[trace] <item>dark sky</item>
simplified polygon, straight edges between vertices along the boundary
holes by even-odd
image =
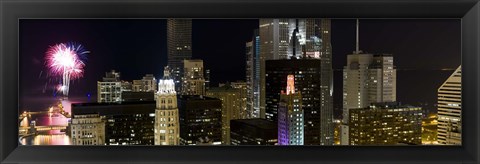
[[[146,73],[153,74],[158,78],[163,75],[163,67],[167,64],[166,33],[166,21],[161,19],[108,19],[44,20],[40,19],[30,20],[22,19],[20,23],[19,31],[20,43],[20,79],[21,107],[24,100],[40,96],[51,96],[53,92],[50,84],[45,93],[41,93],[48,80],[45,76],[44,55],[49,46],[59,43],[74,41],[83,45],[90,51],[84,77],[71,83],[70,95],[83,96],[89,93],[96,94],[96,81],[101,79],[106,71],[113,69],[120,71],[123,80],[141,79]],[[436,90],[449,75],[453,71],[437,71],[443,68],[456,68],[460,63],[460,31],[460,20],[456,19],[447,20],[443,19],[360,19],[360,50],[371,53],[389,53],[394,55],[394,61],[398,71],[397,76],[397,100],[414,105],[429,103],[430,107],[436,100]],[[193,41],[192,46],[194,58],[203,59],[206,68],[211,70],[211,82],[215,85],[219,82],[245,80],[245,42],[250,41],[255,28],[258,28],[258,20],[253,19],[220,20],[216,19],[198,19],[193,21]],[[332,25],[333,69],[341,69],[346,63],[346,54],[350,54],[355,48],[355,19],[333,19]],[[341,104],[341,71],[335,71],[335,104]]]

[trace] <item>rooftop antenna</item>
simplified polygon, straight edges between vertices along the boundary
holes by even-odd
[[[357,17],[356,22],[356,49],[355,53],[358,54],[360,53],[359,48],[359,20]]]

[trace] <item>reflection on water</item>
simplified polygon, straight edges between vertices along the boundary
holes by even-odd
[[[23,145],[71,145],[71,142],[69,136],[63,133],[59,133],[55,134],[40,134],[35,136],[31,136],[25,137],[20,140],[20,143]]]

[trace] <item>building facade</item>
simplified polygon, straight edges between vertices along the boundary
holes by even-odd
[[[167,65],[164,70],[164,75],[163,79],[159,80],[159,88],[157,93],[155,94],[156,98],[155,123],[155,145],[180,145],[180,133],[179,116],[177,104],[177,97],[175,89],[175,85],[174,81],[170,77],[170,70]]]
[[[241,119],[245,119],[249,118],[249,114],[247,108],[247,96],[248,87],[246,82],[242,81],[235,81],[237,82],[232,82],[230,83],[231,87],[239,90],[240,100],[240,115],[239,115]]]
[[[322,72],[321,64],[322,60],[313,58],[305,58],[301,59],[294,59],[272,60],[266,61],[266,119],[272,121],[277,122],[278,118],[278,107],[280,100],[280,93],[288,83],[284,79],[289,75],[294,75],[296,92],[300,93],[302,97],[302,108],[304,112],[304,145],[333,145],[333,106],[331,99],[330,89],[328,93],[322,93],[323,89],[321,84],[322,76]]]
[[[220,87],[213,87],[205,94],[209,97],[220,99],[222,103],[222,120],[221,118],[222,126],[222,143],[227,145],[230,144],[230,121],[234,119],[242,119],[243,109],[246,105],[246,101],[243,100],[247,98],[242,96],[242,89],[237,88],[233,88],[231,84],[226,84]]]
[[[394,145],[399,144],[418,145],[422,144],[422,107],[403,106],[398,103],[376,103],[364,108],[351,109],[349,112],[349,145]]]
[[[327,87],[328,92],[331,92],[330,87],[333,83],[332,79],[326,77],[334,75],[331,66],[331,55],[330,30],[330,19],[259,19],[259,25],[260,57],[260,117],[265,118],[266,107],[265,82],[265,61],[268,60],[299,58],[312,58],[321,59],[323,62],[323,72],[325,78],[321,85]]]
[[[247,108],[248,118],[260,118],[260,38],[258,32],[258,28],[254,32],[254,36],[252,37],[252,41],[246,42],[246,72],[247,94]]]
[[[183,60],[187,60],[191,59],[192,55],[192,19],[167,19],[167,45],[168,61],[168,65],[172,70],[172,77],[174,80],[177,92],[181,92],[183,72]]]
[[[304,145],[304,113],[302,107],[302,97],[300,92],[295,92],[294,75],[287,75],[287,83],[286,92],[280,94],[280,100],[278,110],[278,145]]]
[[[363,108],[368,107],[371,103],[392,102],[396,102],[396,70],[393,61],[393,56],[389,54],[376,55],[368,54],[362,54],[360,51],[347,55],[347,64],[343,70],[343,118],[341,128],[341,145],[349,145],[348,133],[349,111],[350,109]]]
[[[257,118],[252,119],[245,119],[231,120],[230,125],[231,141],[231,145],[277,145],[277,125],[273,122],[263,119]]]
[[[138,101],[136,102],[106,103],[76,103],[72,104],[72,117],[74,118],[78,115],[82,115],[95,113],[99,115],[105,123],[105,145],[154,145],[154,130],[156,101]]]
[[[100,117],[98,114],[84,114],[82,115],[76,115],[72,118],[70,126],[71,129],[70,134],[71,140],[73,145],[104,145],[105,143],[105,123]]]
[[[182,86],[182,95],[205,95],[205,80],[204,73],[203,60],[184,60],[184,74]]]
[[[138,80],[133,80],[133,91],[136,92],[156,92],[157,90],[157,82],[153,74],[146,74],[142,79]]]
[[[207,97],[199,95],[182,95],[178,97],[178,103],[180,123],[180,145],[220,145],[222,142],[222,101],[219,99]]]
[[[97,81],[97,102],[102,103],[121,102],[122,98],[121,99],[122,87],[122,83],[120,80],[120,74],[119,72],[115,72],[115,70],[110,71],[112,72],[107,72],[105,78],[104,76],[102,81]]]
[[[445,82],[439,87],[438,92],[438,117],[437,140],[439,144],[446,145],[462,145],[462,119],[461,117],[462,111],[461,72],[461,66],[459,66]]]

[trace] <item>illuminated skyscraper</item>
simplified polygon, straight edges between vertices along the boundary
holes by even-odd
[[[203,60],[184,60],[184,75],[182,79],[183,83],[182,84],[182,95],[205,95],[205,80],[204,73]]]
[[[347,64],[343,70],[343,125],[341,125],[341,145],[348,145],[348,135],[349,109],[362,108],[368,107],[371,103],[390,102],[396,102],[396,70],[394,67],[393,56],[390,54],[375,55],[371,54],[365,54],[360,51],[358,45],[358,19],[357,21],[357,44],[356,51],[351,54],[347,55]]]
[[[183,60],[187,60],[191,59],[192,55],[192,19],[167,19],[167,41],[168,61],[168,65],[172,70],[172,78],[174,79],[177,92],[181,92],[182,82],[181,80],[183,76]]]
[[[322,76],[321,59],[309,59],[305,58],[290,60],[286,59],[280,60],[270,60],[266,61],[266,119],[272,121],[277,122],[278,118],[278,107],[280,100],[280,94],[287,84],[285,78],[289,75],[294,75],[295,81],[294,85],[297,93],[298,92],[302,95],[302,108],[304,112],[304,145],[333,145],[333,110],[331,101],[325,101],[331,94],[322,94],[323,89],[321,85]]]
[[[302,97],[300,92],[295,92],[294,75],[287,75],[287,82],[286,93],[281,93],[280,98],[278,109],[278,145],[304,145],[304,113],[302,107]]]
[[[258,34],[258,29],[256,29],[253,36],[252,41],[246,43],[246,72],[247,94],[247,118],[260,118],[260,38]]]
[[[461,66],[459,66],[445,82],[439,87],[438,92],[438,127],[437,140],[439,144],[446,145],[462,145],[462,121],[461,116],[462,112],[461,75]]]
[[[243,109],[246,105],[244,99],[247,97],[242,97],[242,89],[238,88],[233,88],[231,84],[226,84],[220,87],[213,87],[208,91],[206,92],[206,96],[220,99],[222,102],[222,143],[229,145],[230,143],[230,120],[239,119],[243,119]]]
[[[155,126],[155,145],[180,145],[179,137],[180,133],[179,116],[177,104],[177,98],[176,94],[174,81],[170,77],[170,71],[167,65],[164,70],[164,75],[163,79],[159,80],[158,86],[159,88],[156,94]]]
[[[324,78],[321,85],[325,88],[326,91],[331,92],[332,84],[331,57],[330,34],[330,19],[259,19],[260,57],[260,117],[265,118],[266,103],[265,86],[265,61],[268,60],[287,59],[294,58],[313,58],[322,59],[322,63]],[[325,92],[325,97],[330,97],[326,94]],[[324,99],[326,101],[332,101],[330,100]]]

